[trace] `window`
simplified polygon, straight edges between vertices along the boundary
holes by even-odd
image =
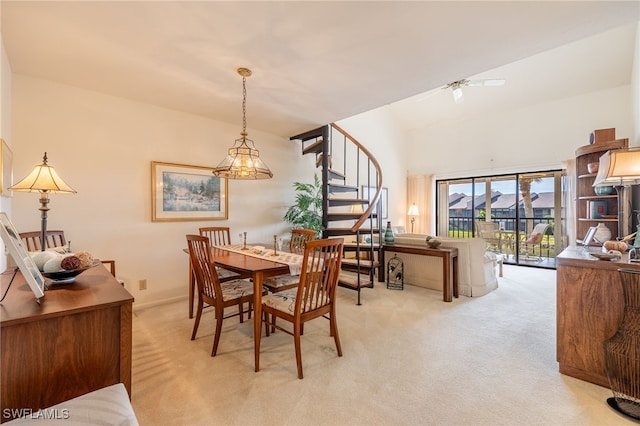
[[[562,186],[565,173],[559,170],[443,180],[436,181],[437,223],[438,235],[447,235],[454,238],[463,238],[476,237],[476,221],[488,221],[496,223],[499,231],[499,243],[496,250],[504,255],[505,263],[555,268],[555,256],[565,247]],[[541,243],[534,248],[526,244],[527,239],[538,223],[548,224]]]

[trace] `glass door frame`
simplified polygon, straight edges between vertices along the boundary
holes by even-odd
[[[565,170],[556,169],[543,171],[444,179],[436,179],[436,223],[437,235],[446,235],[454,238],[477,237],[475,221],[491,217],[493,222],[498,222],[500,233],[500,241],[511,244],[505,249],[499,247],[505,263],[548,268],[555,268],[555,257],[565,248],[568,241],[566,234],[565,200],[563,188],[565,187],[567,178]],[[549,223],[543,237],[545,242],[533,247],[534,255],[530,253],[532,245],[526,242],[536,223]],[[465,200],[459,199],[451,201],[451,185],[462,185],[472,191]],[[498,183],[513,180],[513,193],[502,192],[494,193],[496,187],[507,187]],[[525,204],[521,189],[525,188],[528,180],[529,191],[537,197]],[[461,216],[449,217],[453,207],[459,207],[455,203],[467,207]],[[534,201],[543,198],[539,204],[552,203],[549,208],[533,207]],[[493,205],[502,206],[501,211],[494,213]],[[539,191],[543,186],[553,188],[546,192]],[[484,185],[484,191],[477,190],[478,185]],[[532,217],[527,217],[525,210],[532,212]],[[512,201],[507,198],[499,199],[505,196],[513,196]],[[506,215],[509,211],[506,206],[510,206],[511,216]],[[502,239],[509,235],[511,239]]]

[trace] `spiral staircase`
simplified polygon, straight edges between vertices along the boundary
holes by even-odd
[[[382,210],[379,202],[382,186],[382,173],[380,165],[373,155],[358,141],[337,125],[333,123],[289,138],[301,142],[303,155],[314,155],[322,177],[323,195],[322,210],[323,238],[343,236],[345,242],[341,273],[339,279],[339,286],[357,291],[357,304],[361,305],[361,289],[373,287],[376,273],[381,267],[379,262],[382,221]]]

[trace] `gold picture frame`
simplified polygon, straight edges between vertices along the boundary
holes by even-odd
[[[217,177],[213,175],[213,168],[198,166],[152,161],[151,166],[152,188],[152,221],[156,222],[169,221],[189,221],[222,220],[228,219],[228,182],[226,178]]]
[[[4,139],[0,139],[1,143],[0,156],[0,195],[7,197],[12,197],[12,192],[9,188],[13,185],[12,162],[12,152],[8,146]]]

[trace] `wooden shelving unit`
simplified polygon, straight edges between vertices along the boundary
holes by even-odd
[[[618,196],[615,192],[610,195],[596,195],[592,185],[597,173],[588,173],[587,164],[592,163],[598,163],[600,158],[606,151],[620,149],[628,147],[628,139],[615,139],[615,129],[602,129],[594,131],[592,137],[593,143],[576,149],[577,198],[576,213],[577,220],[576,227],[577,238],[582,238],[587,232],[590,227],[595,226],[599,223],[604,223],[611,232],[613,240],[618,236]],[[615,218],[590,218],[589,201],[606,201],[608,215],[615,215]]]

